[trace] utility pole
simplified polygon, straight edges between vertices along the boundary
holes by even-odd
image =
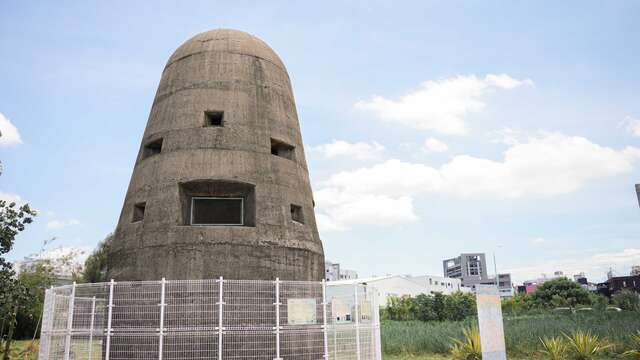
[[[497,288],[499,285],[498,279],[497,266],[496,261],[495,252],[494,250],[493,255],[494,268],[495,280],[495,284]]]

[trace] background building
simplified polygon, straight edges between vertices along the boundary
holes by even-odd
[[[342,269],[339,263],[333,263],[329,261],[325,261],[325,281],[349,280],[356,279],[358,278],[357,272],[353,270]]]
[[[510,274],[499,274],[497,279],[488,275],[485,253],[464,253],[459,256],[452,258],[443,260],[443,273],[445,277],[460,279],[462,286],[474,289],[478,284],[487,285],[497,285],[501,296],[512,296],[514,293]]]
[[[602,294],[606,296],[610,296],[621,290],[629,290],[640,294],[640,274],[638,274],[638,266],[633,266],[629,276],[613,276],[609,277],[605,282],[597,284],[597,291]]]
[[[421,294],[431,295],[436,293],[440,293],[448,295],[457,291],[468,292],[471,290],[462,286],[460,279],[447,278],[443,277],[426,275],[422,276],[398,275],[389,275],[385,276],[347,280],[341,280],[329,282],[328,285],[348,289],[344,291],[353,291],[353,288],[348,286],[341,287],[339,286],[358,283],[365,284],[374,289],[377,302],[381,307],[386,306],[389,298],[393,296],[397,297],[406,296],[414,297]]]

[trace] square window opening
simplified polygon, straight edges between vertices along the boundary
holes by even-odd
[[[304,217],[302,207],[297,205],[291,204],[290,209],[291,215],[291,219],[296,222],[300,223],[304,223]]]
[[[205,114],[205,126],[218,127],[224,126],[223,125],[224,112],[220,111],[206,111]]]
[[[244,198],[206,197],[193,197],[191,207],[191,225],[229,226],[244,226]]]
[[[140,202],[142,203],[137,203],[134,205],[132,222],[138,222],[143,220],[144,218],[145,210],[146,206],[146,202]]]
[[[161,153],[163,143],[163,139],[159,138],[146,144],[144,147],[143,152],[143,158],[146,158]]]
[[[295,160],[295,147],[291,145],[278,140],[271,138],[271,151],[272,155],[282,157],[291,160]]]

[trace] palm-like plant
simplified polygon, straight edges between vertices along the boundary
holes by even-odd
[[[571,351],[573,359],[580,360],[588,360],[595,359],[596,356],[605,350],[611,347],[611,345],[605,343],[599,339],[598,335],[593,334],[589,331],[583,331],[579,330],[572,333],[571,335],[563,334],[567,340],[569,349]]]
[[[640,359],[640,331],[637,332],[637,333],[630,336],[633,348],[630,350],[624,352],[622,356],[634,359]]]
[[[559,337],[547,337],[543,338],[540,338],[543,348],[542,353],[546,355],[548,359],[553,360],[565,360],[567,352],[567,345],[563,338]]]
[[[451,346],[451,354],[455,360],[481,360],[482,358],[480,334],[478,328],[474,327],[472,328],[464,328],[463,331],[464,338],[462,340],[456,339],[452,339],[453,343]]]

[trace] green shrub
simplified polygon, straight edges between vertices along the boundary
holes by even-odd
[[[463,328],[463,340],[452,338],[453,343],[451,346],[451,354],[455,360],[482,360],[482,355],[480,335],[477,327]]]
[[[599,339],[598,335],[593,334],[589,331],[578,330],[569,335],[563,334],[567,340],[569,349],[573,359],[578,360],[591,360],[596,358],[596,357],[607,349],[611,347],[611,345],[606,344]]]
[[[625,357],[635,359],[640,359],[640,331],[637,332],[637,333],[630,336],[631,349],[626,351],[623,353],[623,357]]]
[[[468,293],[457,292],[450,295],[444,295],[440,293],[436,293],[432,295],[421,294],[413,298],[407,296],[399,297],[390,297],[386,308],[381,313],[383,319],[396,320],[445,321],[443,320],[459,321],[476,314],[476,310],[475,295]]]
[[[539,338],[541,343],[542,343],[543,349],[541,352],[546,355],[549,360],[566,360],[567,347],[566,343],[563,338],[559,337],[546,337],[544,338]]]
[[[612,296],[612,302],[617,306],[623,310],[630,311],[640,311],[640,295],[632,291],[624,289],[616,293]]]
[[[566,278],[559,278],[547,281],[540,285],[535,292],[529,295],[534,306],[545,307],[543,308],[565,307],[575,307],[579,305],[589,305],[591,304],[589,291],[583,288],[578,284]]]

